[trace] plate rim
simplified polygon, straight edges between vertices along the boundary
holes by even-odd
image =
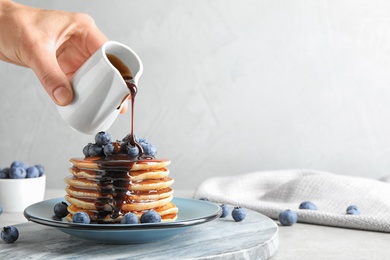
[[[74,229],[78,230],[101,231],[115,231],[148,230],[179,228],[188,227],[205,223],[209,222],[216,219],[220,217],[222,213],[221,207],[215,203],[207,201],[200,200],[188,198],[174,197],[172,201],[173,202],[180,200],[185,201],[195,201],[198,203],[215,206],[215,211],[207,215],[200,217],[171,222],[155,223],[131,224],[99,224],[95,223],[89,224],[72,223],[61,220],[57,220],[53,219],[43,218],[31,215],[28,211],[32,208],[40,204],[44,203],[48,203],[52,201],[64,201],[65,198],[59,197],[41,201],[33,204],[27,207],[23,212],[24,217],[28,220],[38,224],[44,225],[61,229]],[[54,218],[54,212],[53,215]]]

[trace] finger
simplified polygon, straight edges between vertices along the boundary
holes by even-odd
[[[72,101],[73,97],[73,91],[69,80],[63,72],[59,66],[56,58],[54,54],[48,54],[42,51],[42,52],[37,51],[35,57],[32,61],[31,67],[37,76],[43,86],[49,95],[53,100],[57,104],[61,106],[66,106]]]
[[[127,112],[128,108],[127,102],[125,104],[124,102],[124,106],[123,104],[121,111],[120,112],[120,114],[123,114]]]

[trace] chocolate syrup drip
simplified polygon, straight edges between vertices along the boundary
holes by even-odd
[[[98,163],[99,168],[104,171],[99,181],[99,186],[101,197],[95,202],[95,206],[98,212],[97,218],[98,222],[102,222],[107,215],[114,219],[120,216],[123,203],[126,200],[128,188],[131,181],[130,171],[135,162],[124,162],[120,164],[111,165],[110,161],[114,161],[118,162],[119,157],[117,154],[116,158],[111,157],[108,161],[103,160]],[[131,128],[128,142],[130,145],[137,146],[141,155],[144,153],[142,146],[135,140],[134,129],[134,104],[136,95],[138,90],[132,77],[125,76],[123,77],[131,95]],[[108,204],[110,208],[106,208]]]
[[[125,160],[122,155],[118,154],[108,159],[104,158],[95,161],[101,171],[100,172],[99,176],[97,176],[100,196],[95,202],[95,206],[97,210],[97,222],[101,224],[108,214],[113,220],[121,215],[121,209],[123,204],[127,199],[128,194],[127,194],[129,186],[132,182],[130,172],[134,164],[134,161]]]
[[[130,134],[127,141],[129,145],[136,146],[139,150],[139,157],[129,161],[128,154],[115,154],[107,158],[102,158],[95,161],[101,171],[101,175],[99,177],[98,184],[101,195],[95,202],[95,206],[98,212],[97,215],[97,222],[102,224],[107,215],[114,219],[120,216],[123,203],[128,199],[128,188],[132,181],[130,173],[135,161],[146,159],[154,159],[152,158],[144,158],[144,151],[141,145],[135,140],[134,129],[134,104],[136,95],[138,90],[134,80],[130,71],[122,61],[113,55],[106,55],[110,61],[118,70],[121,74],[131,94],[131,119]]]
[[[134,129],[134,109],[135,97],[137,93],[138,90],[134,80],[130,77],[128,77],[124,76],[123,78],[130,92],[131,96],[131,124],[130,129],[129,144],[133,146],[137,146],[138,147],[140,156],[144,154],[144,151],[141,145],[135,140]]]
[[[102,161],[98,164],[100,169],[104,169],[103,175],[99,181],[99,187],[101,192],[101,196],[100,200],[96,201],[96,207],[98,211],[98,215],[97,219],[103,219],[109,214],[112,219],[119,217],[124,200],[126,199],[128,188],[131,182],[131,177],[129,173],[134,163],[124,163],[116,167],[112,166],[109,162]],[[111,208],[105,209],[108,204]]]
[[[130,172],[134,162],[119,164],[112,165],[109,161],[118,160],[119,154],[116,158],[110,157],[107,161],[101,160],[97,162],[99,167],[103,173],[98,183],[101,195],[101,197],[95,202],[95,206],[98,212],[97,218],[98,222],[101,221],[109,214],[112,219],[119,217],[121,213],[121,207],[127,196],[128,187],[131,182]],[[132,77],[124,76],[123,78],[131,94],[131,126],[128,144],[138,147],[141,155],[144,153],[142,146],[135,140],[134,131],[134,103],[137,92],[137,87]],[[106,208],[108,204],[110,208]]]

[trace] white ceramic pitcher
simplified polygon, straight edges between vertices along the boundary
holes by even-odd
[[[143,66],[141,61],[137,54],[128,47],[120,43],[112,41],[108,41],[98,50],[77,70],[72,79],[72,84],[74,92],[74,100],[67,106],[57,106],[59,112],[62,117],[72,128],[83,133],[90,134],[95,134],[100,131],[105,131],[112,125],[122,108],[124,103],[130,92],[121,74],[107,58],[107,54],[115,55],[118,58],[126,65],[131,72],[135,85],[138,85],[138,80],[143,71]]]

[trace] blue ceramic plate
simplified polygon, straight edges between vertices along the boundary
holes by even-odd
[[[24,212],[24,216],[30,221],[40,224],[58,228],[61,231],[79,238],[87,240],[113,244],[124,244],[145,243],[154,242],[166,239],[185,231],[192,226],[206,223],[218,218],[221,214],[221,210],[220,206],[206,201],[183,198],[174,198],[172,202],[176,205],[179,210],[177,221],[165,223],[135,224],[84,224],[70,223],[65,220],[57,219],[54,215],[53,209],[55,204],[65,200],[62,198],[57,198],[40,202],[27,207]]]

